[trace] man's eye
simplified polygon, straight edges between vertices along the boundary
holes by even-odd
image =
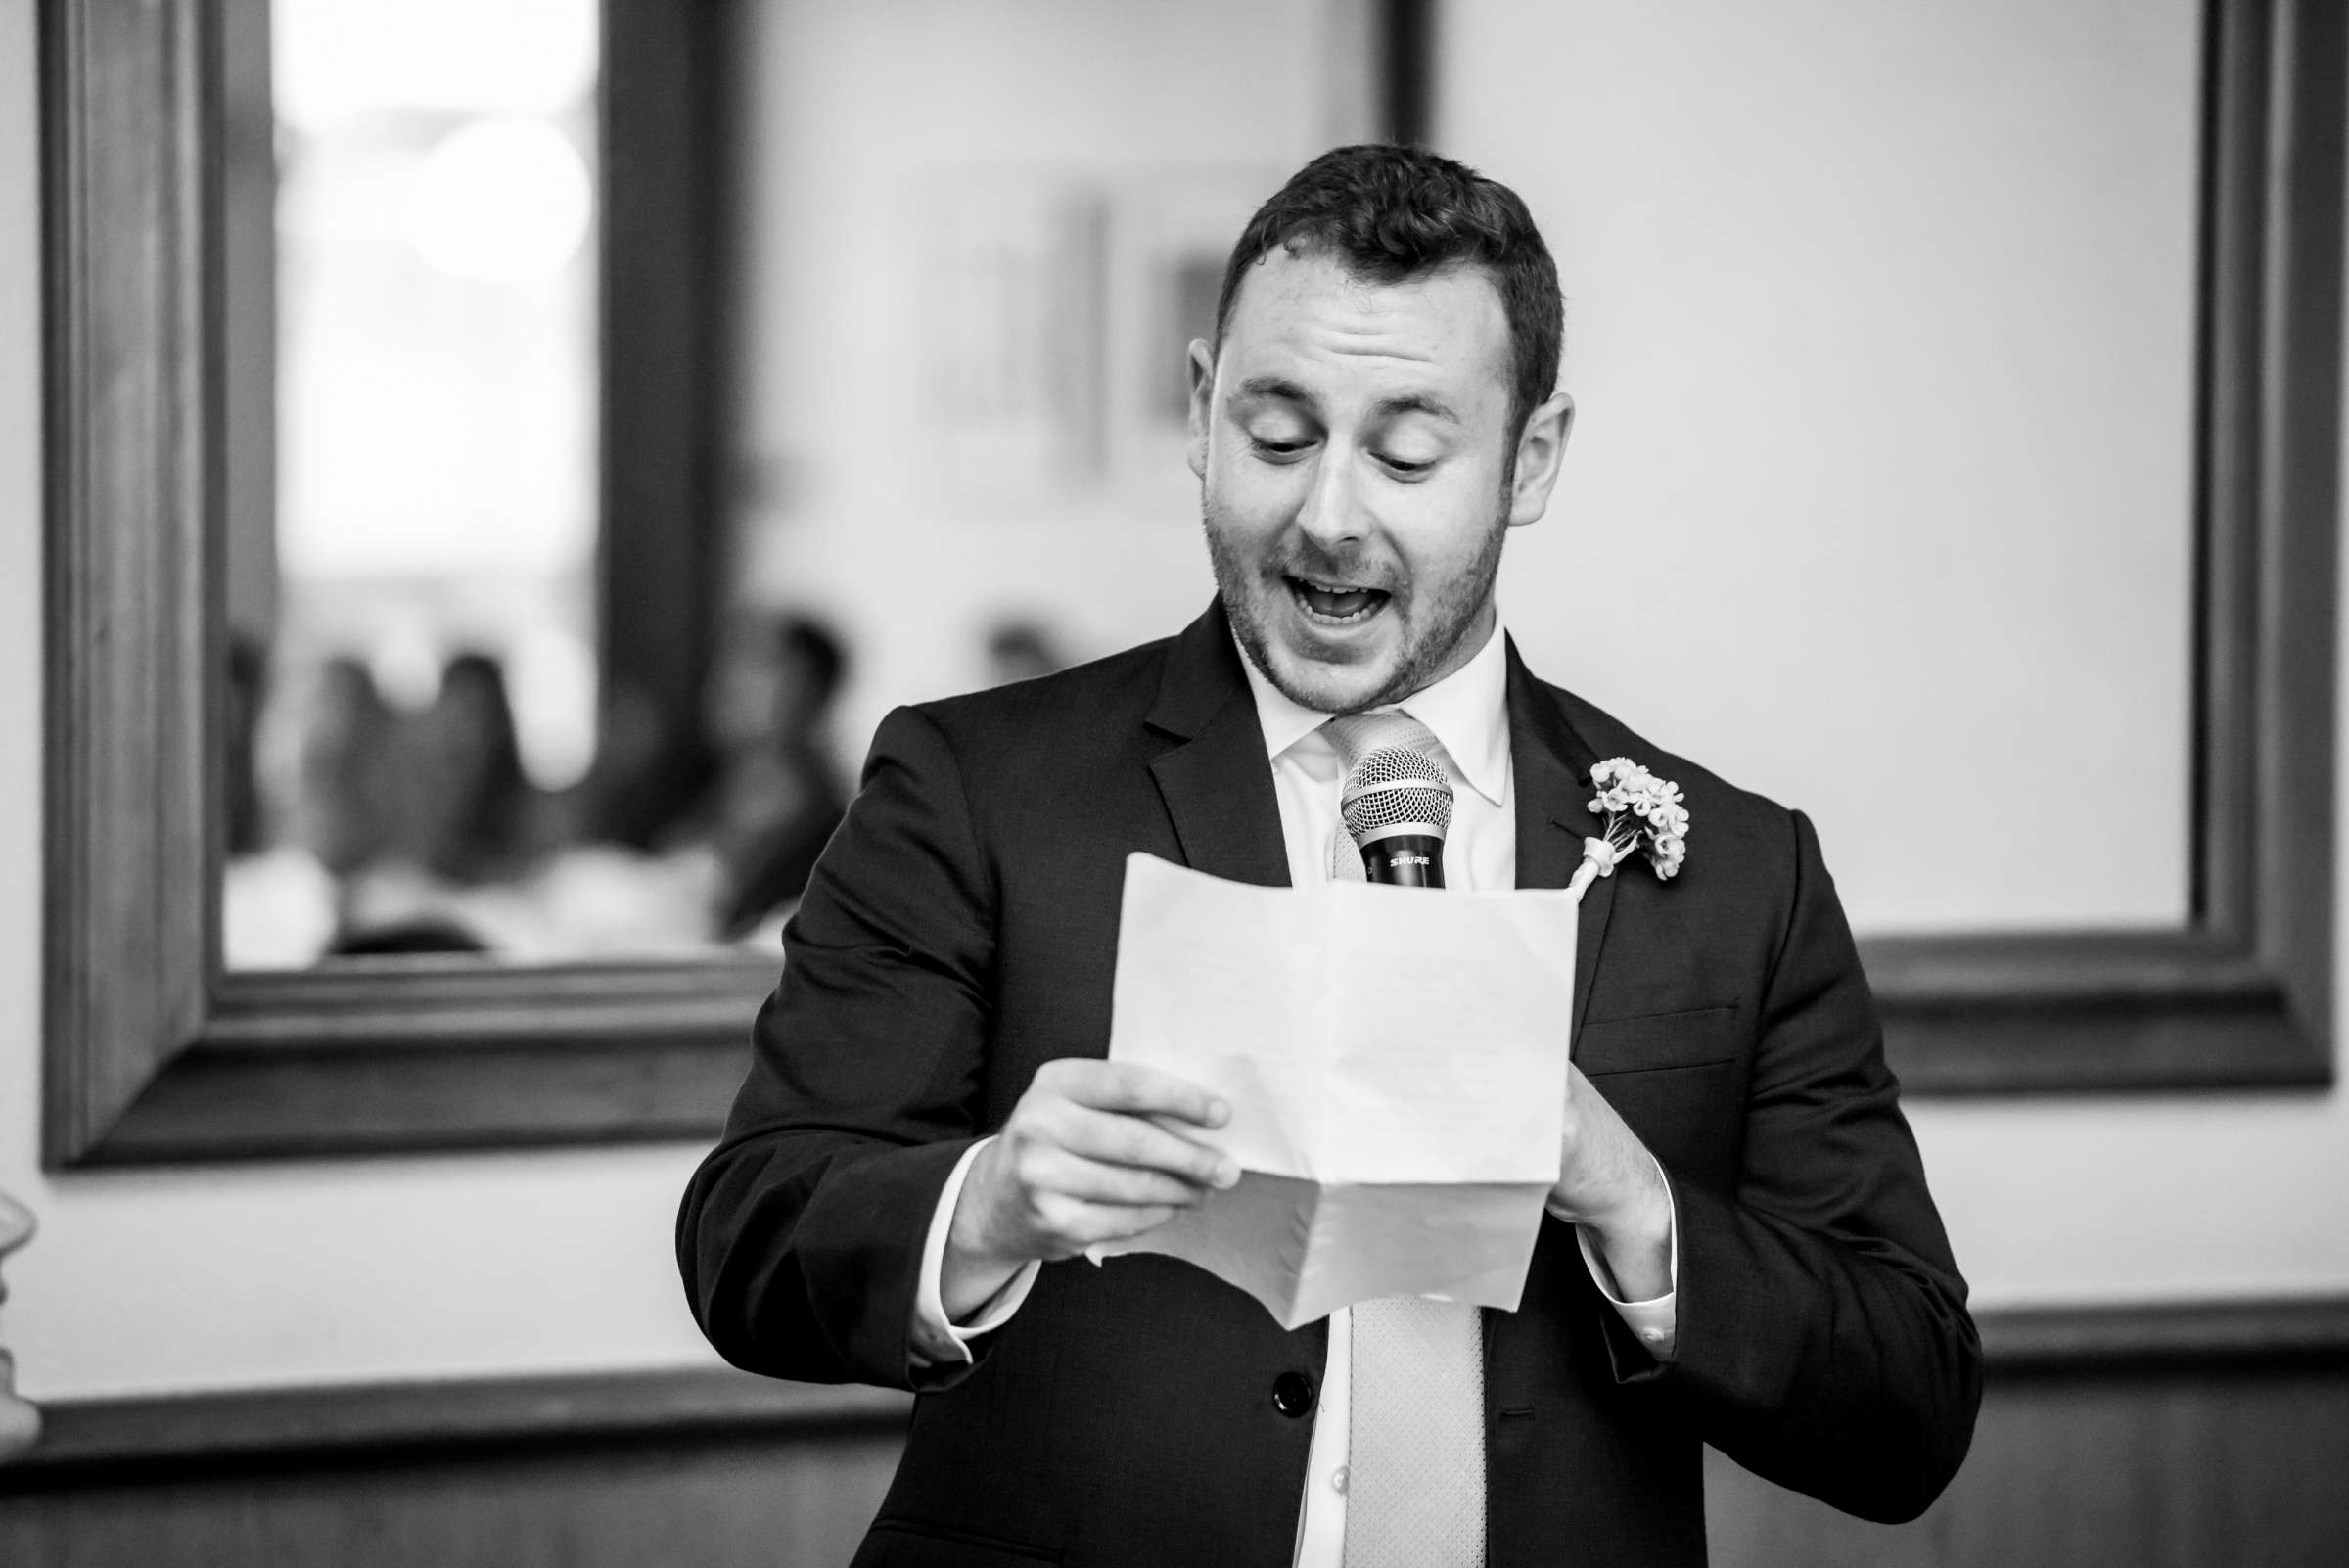
[[[1264,455],[1277,457],[1292,456],[1307,449],[1313,443],[1306,438],[1278,439],[1251,436],[1250,439],[1255,450]]]
[[[1435,466],[1434,461],[1409,461],[1382,453],[1378,459],[1385,467],[1399,476],[1409,477],[1424,473]]]

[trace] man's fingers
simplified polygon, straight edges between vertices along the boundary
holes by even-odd
[[[1045,1252],[1066,1258],[1098,1243],[1127,1239],[1160,1227],[1181,1210],[1179,1205],[1104,1205],[1072,1198],[1056,1199],[1046,1219],[1049,1237]]]
[[[1037,1075],[1039,1083],[1052,1073],[1056,1087],[1071,1100],[1094,1109],[1145,1116],[1165,1116],[1204,1128],[1218,1128],[1229,1120],[1229,1107],[1220,1096],[1181,1078],[1138,1065],[1084,1059],[1064,1059],[1051,1063]]]
[[[1165,1172],[1100,1163],[1071,1156],[1057,1163],[1048,1188],[1055,1196],[1092,1205],[1178,1208],[1194,1206],[1207,1195],[1208,1188]]]
[[[1206,1146],[1158,1122],[1132,1115],[1078,1109],[1061,1129],[1061,1146],[1093,1162],[1166,1173],[1201,1186],[1225,1188],[1236,1181],[1240,1171],[1229,1156]]]

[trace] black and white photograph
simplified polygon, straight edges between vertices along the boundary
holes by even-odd
[[[2342,1086],[2342,580],[2349,9],[2341,0],[0,0],[0,1566],[20,1568],[2341,1568],[2349,1556],[2349,1096]]]

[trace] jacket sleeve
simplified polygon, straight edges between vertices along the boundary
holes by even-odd
[[[973,1112],[990,1023],[995,898],[954,755],[937,721],[917,710],[898,709],[882,723],[866,764],[862,787],[821,857],[785,937],[782,980],[754,1024],[752,1063],[718,1144],[691,1177],[678,1217],[677,1254],[687,1298],[705,1334],[726,1360],[749,1370],[800,1380],[910,1386],[910,1329],[924,1236],[945,1181],[975,1134]],[[955,1366],[925,1377],[925,1387],[969,1371]]]
[[[1980,1352],[1964,1290],[1882,1050],[1881,1023],[1810,822],[1792,812],[1795,894],[1762,1003],[1736,1191],[1727,1193],[1672,1177],[1681,1233],[1675,1360],[1658,1366],[1619,1321],[1605,1324],[1617,1375],[1682,1403],[1702,1438],[1753,1472],[1865,1518],[1899,1523],[1922,1513],[1955,1474],[1968,1448],[1981,1391]]]

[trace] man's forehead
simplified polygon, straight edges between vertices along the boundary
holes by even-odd
[[[1457,263],[1391,282],[1362,277],[1323,251],[1274,248],[1243,275],[1222,342],[1227,370],[1237,373],[1233,386],[1266,391],[1270,383],[1288,381],[1278,366],[1296,359],[1375,360],[1402,370],[1418,365],[1429,375],[1448,381],[1506,383],[1509,373],[1508,325],[1497,288],[1485,268]]]

